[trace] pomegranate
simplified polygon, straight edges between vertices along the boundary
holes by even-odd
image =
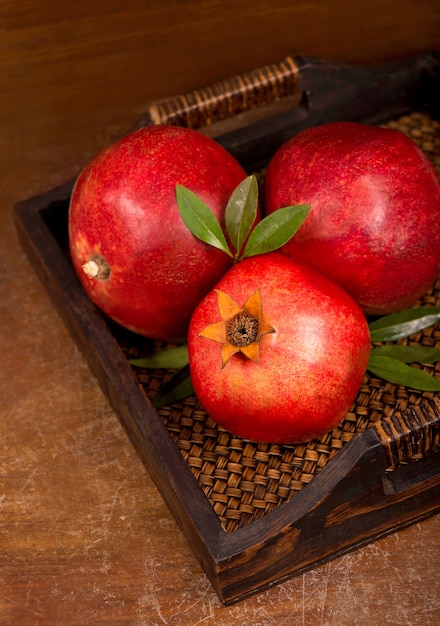
[[[231,265],[232,259],[223,252],[200,241],[188,230],[180,216],[176,199],[176,184],[185,186],[203,200],[220,222],[224,222],[224,211],[231,193],[246,176],[244,169],[227,151],[212,139],[190,129],[162,125],[143,128],[133,132],[106,148],[87,165],[78,177],[71,198],[69,213],[70,251],[74,267],[85,290],[93,302],[115,321],[134,332],[157,339],[172,340],[185,337],[193,309]]]
[[[232,267],[198,305],[192,316],[188,337],[188,348],[191,379],[198,399],[210,416],[221,426],[234,434],[249,440],[288,444],[309,440],[334,428],[346,415],[360,387],[369,359],[371,342],[366,318],[357,304],[344,290],[308,266],[296,262],[279,252],[246,258]]]
[[[282,249],[293,258],[307,263],[341,285],[359,304],[366,314],[387,314],[411,306],[429,290],[439,273],[440,265],[440,180],[433,166],[412,140],[399,131],[349,122],[322,125],[305,130],[281,146],[270,162],[265,180],[265,208],[269,214],[288,204],[305,203],[312,205],[306,222],[295,236]]]

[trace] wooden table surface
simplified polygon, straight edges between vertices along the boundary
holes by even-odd
[[[185,1],[57,3],[32,0],[7,0],[0,6],[0,220],[0,405],[0,625],[102,624],[157,625],[370,625],[440,625],[440,515],[416,524],[231,607],[223,607],[157,491],[18,244],[11,217],[11,204],[71,179],[96,151],[128,128],[152,100],[192,89],[292,54],[310,54],[343,61],[367,63],[393,59],[440,48],[440,4],[435,0],[415,4],[409,0],[353,3],[334,0],[329,2]]]

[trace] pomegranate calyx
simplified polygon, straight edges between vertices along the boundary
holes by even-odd
[[[242,307],[236,304],[230,296],[220,290],[216,290],[221,321],[209,325],[199,333],[201,337],[222,343],[221,356],[222,369],[226,365],[234,354],[240,353],[254,362],[259,362],[260,341],[265,334],[276,332],[274,328],[263,319],[261,293],[258,288],[248,299]]]
[[[87,261],[82,265],[82,269],[86,275],[90,278],[94,278],[102,280],[108,279],[111,273],[111,269],[106,260],[102,256],[96,255]]]

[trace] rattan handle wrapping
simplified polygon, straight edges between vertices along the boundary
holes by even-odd
[[[399,414],[384,418],[373,425],[382,443],[387,461],[388,469],[393,469],[405,463],[419,459],[440,450],[440,395],[429,399],[423,399],[419,405],[410,408]]]
[[[147,113],[152,123],[177,125],[197,129],[208,126],[214,122],[222,121],[244,112],[269,104],[286,96],[298,93],[299,89],[299,68],[291,56],[280,62],[266,65],[248,72],[212,84],[184,95],[180,95],[152,104],[149,108]]]

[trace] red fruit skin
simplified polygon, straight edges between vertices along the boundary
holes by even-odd
[[[222,370],[221,363],[221,344],[198,335],[205,327],[220,320],[216,293],[212,290],[197,307],[191,321],[188,338],[190,371],[195,393],[208,414],[222,427],[238,436],[255,441],[289,444],[307,441],[332,429],[343,419],[353,402],[365,374],[371,347],[369,331],[365,316],[350,296],[338,286],[309,267],[293,261],[283,254],[275,252],[245,259],[229,270],[216,286],[241,306],[259,287],[261,291],[263,319],[277,330],[261,338],[259,363],[254,362],[239,354],[234,354]]]
[[[129,134],[100,153],[82,171],[75,184],[69,210],[69,230],[70,250],[74,267],[87,294],[109,317],[136,333],[157,339],[172,340],[186,337],[189,321],[195,306],[231,265],[231,259],[223,252],[205,244],[192,235],[180,217],[175,194],[176,183],[186,186],[205,201],[222,223],[227,202],[233,190],[246,176],[244,169],[225,149],[210,138],[190,129],[162,125],[143,128]],[[103,256],[112,270],[107,280],[87,277],[82,268],[83,264],[96,255]]]
[[[366,314],[386,314],[411,306],[428,291],[439,274],[440,264],[440,180],[432,165],[412,140],[399,131],[348,122],[322,125],[303,131],[283,145],[275,154],[269,165],[265,181],[265,209],[268,214],[283,206],[305,203],[311,205],[311,211],[297,234],[282,249],[293,258],[304,261],[344,287],[360,305]]]

